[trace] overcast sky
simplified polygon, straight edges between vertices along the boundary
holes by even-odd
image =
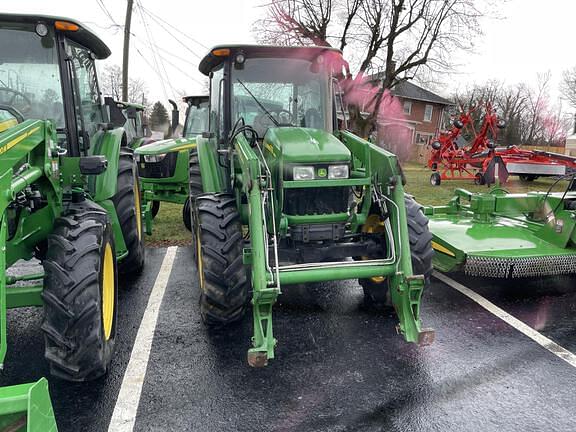
[[[208,47],[221,43],[235,43],[254,42],[252,30],[254,20],[264,12],[260,6],[266,0],[206,0],[185,2],[173,0],[139,0],[134,2],[144,7],[144,21],[140,7],[135,7],[133,17],[130,74],[147,82],[151,101],[175,97],[180,92],[195,94],[202,92],[204,77],[197,70],[198,61],[206,52]],[[521,81],[535,84],[537,73],[551,70],[553,79],[552,88],[555,97],[562,70],[576,65],[576,52],[573,48],[576,2],[569,0],[508,0],[498,13],[503,19],[483,19],[484,36],[479,37],[475,54],[458,55],[459,72],[446,78],[447,85],[442,92],[446,96],[455,88],[493,78],[499,79],[511,84]],[[0,10],[4,12],[34,13],[69,16],[87,24],[109,45],[113,53],[106,63],[121,64],[123,32],[119,25],[123,25],[126,5],[124,0],[28,0],[19,2],[2,2]],[[155,46],[159,47],[157,61],[161,64],[156,68],[144,22]],[[110,17],[105,13],[104,8],[109,11]],[[169,75],[169,80],[160,78]]]

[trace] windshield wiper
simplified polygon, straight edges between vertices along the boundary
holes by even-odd
[[[264,106],[254,95],[241,80],[237,78],[238,79],[236,79],[254,100],[260,108],[270,119],[274,124],[277,128],[281,125],[280,124],[273,116]]]

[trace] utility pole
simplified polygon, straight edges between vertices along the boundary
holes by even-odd
[[[129,55],[130,33],[131,20],[133,5],[133,0],[128,0],[127,4],[126,15],[124,30],[124,38],[123,57],[122,80],[122,100],[128,103],[128,71]]]

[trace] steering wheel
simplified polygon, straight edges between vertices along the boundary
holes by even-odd
[[[278,109],[276,110],[271,110],[269,111],[276,119],[281,125],[286,124],[293,124],[293,117],[291,113],[287,110],[283,109]],[[282,114],[286,114],[289,121],[287,122],[280,121],[281,117]]]
[[[30,112],[32,105],[32,101],[23,93],[12,89],[7,87],[1,87],[0,92],[5,92],[13,94],[13,95],[7,103],[2,103],[3,106],[14,106],[14,103],[17,97],[21,97],[26,104],[18,109],[14,108],[19,114],[26,113]],[[13,112],[10,113],[14,114]]]

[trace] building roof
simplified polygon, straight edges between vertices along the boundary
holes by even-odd
[[[414,100],[434,103],[444,105],[455,105],[453,102],[419,86],[409,81],[402,81],[392,88],[392,94],[401,98]]]

